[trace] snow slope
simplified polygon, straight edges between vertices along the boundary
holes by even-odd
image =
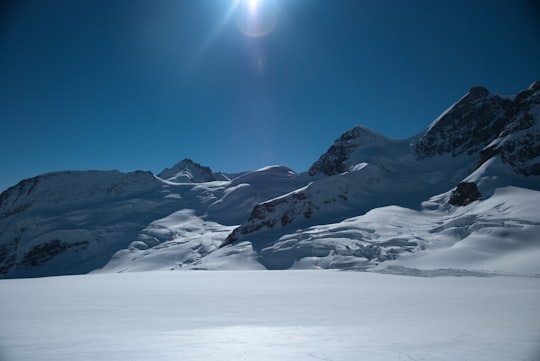
[[[116,250],[125,247],[129,244],[128,239],[136,237],[140,226],[173,211],[175,202],[163,199],[160,195],[160,183],[151,173],[139,172],[125,174],[118,172],[90,171],[88,172],[66,172],[49,174],[24,181],[2,193],[0,205],[0,268],[3,274],[13,274],[20,277],[81,273],[85,273],[105,265]]]
[[[243,360],[262,360],[404,361],[417,360],[444,361],[506,361],[510,360],[537,361],[540,354],[540,327],[537,321],[540,314],[540,278],[484,277],[454,277],[420,278],[357,272],[313,271],[161,272],[53,277],[37,279],[0,280],[2,303],[0,310],[0,361],[52,361]]]
[[[271,269],[306,268],[325,268],[371,270],[381,272],[425,274],[443,269],[467,270],[477,272],[540,275],[540,243],[537,238],[540,233],[540,219],[538,213],[540,191],[509,185],[534,186],[536,179],[521,178],[497,158],[493,158],[468,177],[468,181],[475,180],[486,199],[461,207],[449,205],[450,191],[436,196],[422,203],[419,209],[414,209],[396,206],[378,207],[360,216],[349,218],[336,223],[323,224],[277,233],[268,232],[264,235],[246,239],[238,244],[238,252],[256,252],[259,262]],[[213,270],[218,259],[226,257],[235,248],[235,244],[223,248],[189,266]]]
[[[102,268],[117,271],[148,269],[168,269],[194,261],[217,247],[236,225],[246,220],[251,210],[257,203],[290,191],[304,184],[304,180],[286,167],[268,167],[242,174],[231,180],[213,181],[199,183],[175,181],[178,177],[165,180],[146,172],[122,173],[114,171],[64,172],[48,174],[23,181],[0,195],[0,275],[7,277],[30,277],[85,273]],[[192,174],[205,172],[194,170],[194,162],[185,162]],[[176,174],[183,172],[176,167]]]

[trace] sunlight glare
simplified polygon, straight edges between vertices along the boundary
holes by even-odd
[[[270,1],[252,0],[245,0],[243,10],[238,13],[237,21],[239,30],[245,35],[253,38],[264,37],[273,31],[276,25],[276,15],[275,8]]]
[[[229,22],[233,19],[238,9],[242,5],[242,0],[235,0],[230,6],[227,11],[217,24],[214,26],[196,50],[191,56],[191,60],[190,62],[191,66],[195,66],[206,54],[216,41],[224,30]]]

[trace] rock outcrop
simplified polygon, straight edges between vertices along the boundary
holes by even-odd
[[[481,199],[481,195],[475,182],[462,182],[457,185],[456,189],[452,191],[449,201],[449,204],[459,206],[465,206],[473,202]]]

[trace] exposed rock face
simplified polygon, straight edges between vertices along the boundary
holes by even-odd
[[[379,142],[385,137],[362,126],[356,126],[356,127],[340,136],[334,143],[310,168],[308,172],[310,176],[321,174],[328,176],[336,175],[344,172],[348,170],[349,166],[346,162],[349,158],[352,152],[356,150],[360,147]]]
[[[481,195],[475,182],[462,182],[457,185],[456,189],[452,193],[448,203],[458,206],[465,206],[477,200],[481,200]]]
[[[437,155],[450,154],[454,157],[463,154],[479,154],[479,164],[496,155],[500,155],[503,160],[511,165],[516,172],[526,175],[540,175],[540,163],[533,160],[540,155],[540,82],[535,82],[531,86],[514,97],[503,97],[489,93],[487,89],[480,87],[474,87],[458,102],[433,123],[423,136],[419,139],[415,146],[416,155],[418,159],[426,159]]]
[[[313,210],[319,208],[309,201],[307,196],[302,192],[293,192],[287,196],[278,198],[259,204],[255,206],[246,224],[236,228],[225,240],[220,247],[233,243],[242,235],[249,234],[260,230],[264,228],[270,229],[277,225],[281,226],[285,226],[289,224],[298,217],[308,219],[312,216]]]
[[[422,159],[449,153],[454,157],[463,153],[472,154],[480,150],[493,140],[513,117],[513,101],[495,95],[491,95],[488,90],[482,87],[474,87],[458,102],[438,119],[419,140],[416,144],[416,153],[418,158]]]
[[[540,82],[535,82],[526,90],[519,93],[515,98],[512,110],[514,115],[512,119],[507,123],[495,139],[483,149],[480,155],[480,162],[482,163],[488,159],[495,155],[499,155],[503,161],[510,164],[516,172],[525,175],[540,175]]]
[[[76,248],[83,249],[87,247],[89,242],[85,241],[81,241],[73,242],[69,243],[58,240],[53,240],[46,243],[39,244],[35,246],[25,254],[21,262],[21,265],[27,267],[35,267],[43,264],[53,258],[59,255],[68,249],[72,248]]]

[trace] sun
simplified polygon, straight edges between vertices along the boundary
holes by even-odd
[[[243,6],[239,10],[236,17],[237,25],[241,33],[249,37],[254,38],[264,37],[272,32],[276,26],[277,18],[276,7],[272,1],[266,0],[236,0],[241,2]]]

